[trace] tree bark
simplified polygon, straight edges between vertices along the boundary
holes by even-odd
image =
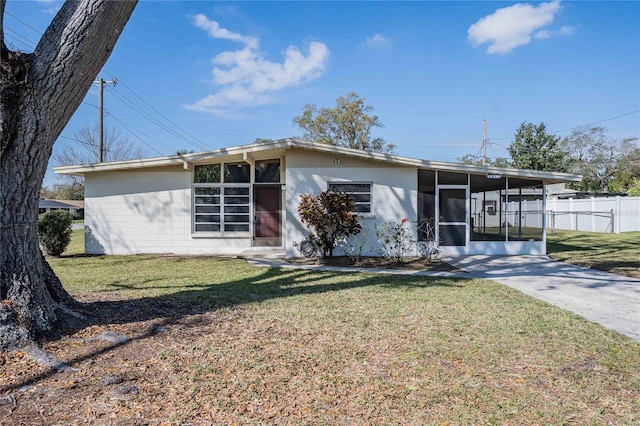
[[[54,142],[78,107],[100,69],[104,65],[136,5],[137,1],[82,0],[66,2],[62,7],[44,34],[33,53],[29,54],[8,50],[5,44],[2,18],[6,0],[0,0],[0,306],[0,349],[21,345],[33,340],[80,326],[85,320],[76,310],[79,306],[65,290],[43,256],[38,244],[37,225],[39,192]]]

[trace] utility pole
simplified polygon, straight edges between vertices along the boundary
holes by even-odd
[[[482,153],[482,166],[486,165],[486,150],[487,146],[486,131],[486,119],[483,118],[483,134]]]
[[[99,77],[94,83],[98,84],[99,90],[99,106],[98,110],[99,114],[99,161],[100,163],[104,162],[104,142],[103,119],[103,94],[104,84],[111,84],[116,85],[117,81],[116,79],[106,81]]]

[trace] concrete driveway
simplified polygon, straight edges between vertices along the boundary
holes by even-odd
[[[527,294],[577,314],[585,318],[626,335],[640,342],[640,280],[580,267],[552,260],[545,256],[464,256],[448,259],[448,262],[466,271],[475,277],[490,279],[519,290]]]

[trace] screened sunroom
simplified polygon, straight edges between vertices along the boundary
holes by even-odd
[[[482,174],[420,169],[418,173],[418,223],[432,223],[442,253],[450,255],[467,254],[545,254],[545,197],[544,182],[541,178],[502,175],[502,173],[487,173]],[[418,240],[429,238],[424,231],[419,231]]]

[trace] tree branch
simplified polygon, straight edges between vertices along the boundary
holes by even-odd
[[[39,101],[42,106],[43,115],[41,123],[46,123],[49,137],[55,139],[61,132],[73,113],[75,112],[99,71],[110,55],[116,42],[138,1],[84,0],[66,1],[43,35],[34,52],[34,57],[31,69],[31,80],[36,92],[47,94]]]

